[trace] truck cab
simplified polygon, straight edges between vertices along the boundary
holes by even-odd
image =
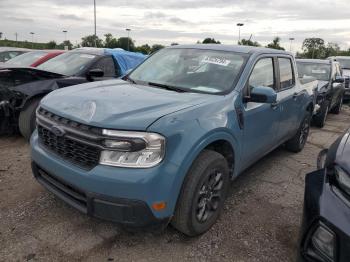
[[[315,81],[304,85],[299,82],[294,57],[289,53],[278,50],[240,46],[208,45],[190,45],[165,48],[154,54],[122,79],[89,83],[54,91],[42,100],[37,111],[37,129],[31,137],[32,163],[33,173],[39,183],[66,202],[86,214],[130,226],[140,227],[156,224],[170,223],[181,232],[190,236],[195,236],[206,232],[217,220],[221,212],[231,181],[259,159],[281,145],[294,152],[301,152],[307,140],[312,113],[314,108],[314,95],[312,91],[316,86]]]

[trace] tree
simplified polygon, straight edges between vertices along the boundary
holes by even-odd
[[[164,48],[165,46],[158,44],[154,44],[151,49],[151,53],[153,53],[159,50]]]
[[[318,58],[320,59],[325,58],[325,51],[326,49],[324,40],[320,38],[306,38],[303,42],[302,48],[303,50],[303,57],[308,58]]]
[[[281,38],[279,37],[275,37],[272,42],[273,43],[270,43],[266,46],[269,48],[280,50],[285,50],[284,48],[280,46],[280,44]]]
[[[73,48],[73,44],[68,40],[65,40],[65,41],[61,43],[58,47],[58,48],[63,49],[65,49],[66,45],[67,46],[69,51],[70,50]]]
[[[221,44],[221,42],[219,41],[217,41],[213,38],[205,38],[202,43],[203,44]]]
[[[180,45],[178,43],[174,42],[175,43],[171,43],[171,46],[175,46]]]
[[[118,48],[119,46],[118,40],[112,36],[113,35],[109,33],[104,35],[105,36],[104,47],[109,48]]]
[[[325,51],[325,58],[328,57],[333,56],[337,56],[340,52],[340,48],[338,44],[336,43],[328,43],[326,48]]]
[[[55,49],[57,45],[55,41],[51,41],[47,43],[46,46],[47,49]]]
[[[122,37],[118,39],[118,47],[124,49],[124,50],[135,51],[135,45],[134,41],[130,38],[126,37]]]
[[[101,39],[97,36],[93,35],[89,35],[82,38],[82,43],[80,44],[84,47],[103,47],[103,43],[102,39]]]
[[[147,44],[145,44],[143,45],[135,48],[137,49],[134,51],[140,52],[147,55],[151,53],[151,47]]]
[[[257,47],[261,46],[258,42],[254,41],[254,43],[252,40],[248,39],[249,40],[245,39],[243,39],[237,43],[240,45],[250,46],[254,46]]]

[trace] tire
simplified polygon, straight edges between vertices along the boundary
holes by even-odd
[[[307,112],[307,113],[302,122],[296,135],[286,143],[286,149],[292,152],[297,153],[302,151],[307,141],[307,139],[309,134],[311,118],[311,113]]]
[[[335,107],[331,110],[331,113],[335,114],[339,114],[341,111],[343,103],[343,96],[341,96],[338,102]]]
[[[29,141],[31,135],[35,129],[36,125],[36,110],[39,105],[40,101],[42,97],[38,98],[35,98],[27,102],[27,104],[24,109],[20,112],[19,119],[19,128],[20,132],[25,139]]]
[[[320,112],[314,116],[313,117],[313,124],[318,127],[321,128],[323,128],[325,124],[328,115],[329,109],[329,102],[327,101],[321,104]]]
[[[218,219],[223,208],[225,199],[227,195],[230,183],[229,170],[228,164],[225,158],[220,154],[214,151],[208,150],[204,150],[197,158],[192,165],[187,175],[183,185],[181,193],[178,200],[174,216],[171,222],[172,226],[181,232],[189,236],[196,236],[204,233],[209,230]]]

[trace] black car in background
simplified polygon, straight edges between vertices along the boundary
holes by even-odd
[[[7,134],[15,132],[19,129],[20,133],[28,140],[35,128],[35,111],[41,99],[50,92],[57,89],[80,84],[88,82],[106,80],[120,77],[124,75],[128,69],[132,69],[145,59],[145,55],[120,50],[97,48],[81,48],[60,55],[42,64],[35,68],[10,66],[0,68],[0,134]]]
[[[306,180],[304,202],[304,209],[299,250],[299,261],[344,262],[350,262],[350,128],[346,133],[337,140],[329,149],[321,151],[318,160],[318,171],[311,173],[306,176]]]
[[[325,123],[327,116],[329,112],[339,114],[341,110],[343,103],[343,98],[345,90],[344,85],[344,79],[342,75],[339,63],[334,61],[329,60],[307,59],[297,59],[297,65],[299,78],[303,79],[312,78],[316,78],[318,81],[317,99],[313,119],[313,123],[319,127],[323,127]]]
[[[345,87],[346,91],[345,92],[344,99],[348,101],[350,100],[350,56],[335,56],[333,57],[329,57],[328,59],[339,62],[340,65],[342,70],[342,73],[345,79]]]

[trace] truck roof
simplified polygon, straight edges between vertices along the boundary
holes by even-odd
[[[296,59],[297,62],[306,63],[312,63],[327,64],[331,64],[331,61],[330,60],[316,59]]]
[[[251,54],[256,53],[267,54],[265,53],[281,54],[285,54],[292,55],[290,52],[268,48],[262,47],[258,47],[239,45],[233,45],[211,44],[196,44],[194,45],[179,45],[168,47],[166,47],[170,49],[175,48],[181,48],[209,50],[222,51],[226,51],[242,53]]]

